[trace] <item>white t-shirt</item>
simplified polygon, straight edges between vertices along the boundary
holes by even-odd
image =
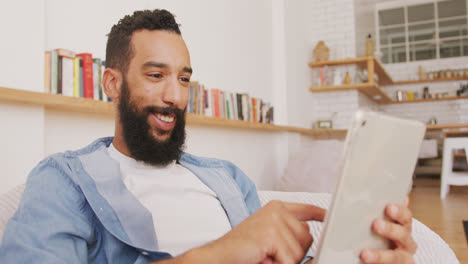
[[[231,230],[230,222],[215,193],[202,182],[192,172],[181,165],[174,162],[167,166],[154,166],[136,160],[122,154],[111,144],[108,149],[108,155],[120,163],[120,169],[123,181],[127,188],[151,213],[160,251],[167,252],[174,256],[178,255],[192,248],[201,246],[220,237]]]

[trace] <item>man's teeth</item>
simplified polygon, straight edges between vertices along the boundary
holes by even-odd
[[[155,114],[156,117],[161,120],[165,122],[168,122],[169,123],[174,121],[174,117],[171,116],[167,116],[159,114]]]

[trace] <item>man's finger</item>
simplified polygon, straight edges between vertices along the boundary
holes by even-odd
[[[373,229],[377,234],[394,242],[401,247],[413,253],[416,251],[417,246],[412,237],[410,232],[402,226],[398,224],[393,223],[380,219],[377,220],[372,224]]]
[[[402,251],[386,250],[379,250],[365,249],[361,252],[360,257],[363,262],[367,264],[390,264],[394,263],[403,264],[407,264],[414,263],[412,256],[406,252]]]
[[[323,221],[325,216],[326,211],[322,208],[313,205],[296,203],[289,203],[285,202],[284,204],[289,212],[297,218],[298,220],[303,221],[311,221],[309,220]]]
[[[412,216],[411,212],[407,207],[392,203],[386,207],[385,212],[386,216],[393,220],[402,225],[408,226],[408,224],[411,228],[412,220]]]

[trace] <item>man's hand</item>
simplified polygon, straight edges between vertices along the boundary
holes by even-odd
[[[272,201],[252,215],[221,238],[200,248],[189,251],[185,256],[195,263],[296,263],[300,262],[312,243],[313,239],[309,232],[309,227],[306,221],[313,220],[323,221],[325,213],[324,209],[310,205],[302,204],[287,203],[276,201]],[[198,260],[202,262],[195,262]]]
[[[416,253],[417,245],[413,239],[411,234],[412,228],[412,215],[409,209],[405,206],[394,204],[390,204],[386,207],[385,212],[386,216],[394,222],[388,220],[378,219],[373,222],[372,228],[374,232],[382,237],[389,239],[393,242],[393,247],[388,250],[378,250],[366,249],[361,252],[361,259],[364,263],[371,264],[379,263],[383,264],[392,263],[406,264],[407,263],[414,263],[412,256]]]

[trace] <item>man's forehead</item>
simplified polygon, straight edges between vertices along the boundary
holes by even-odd
[[[133,54],[133,59],[137,60],[139,64],[143,64],[151,60],[155,60],[166,63],[175,62],[179,64],[184,64],[183,67],[190,67],[190,58],[188,50],[183,39],[179,34],[165,30],[140,30],[133,33],[131,42]]]

